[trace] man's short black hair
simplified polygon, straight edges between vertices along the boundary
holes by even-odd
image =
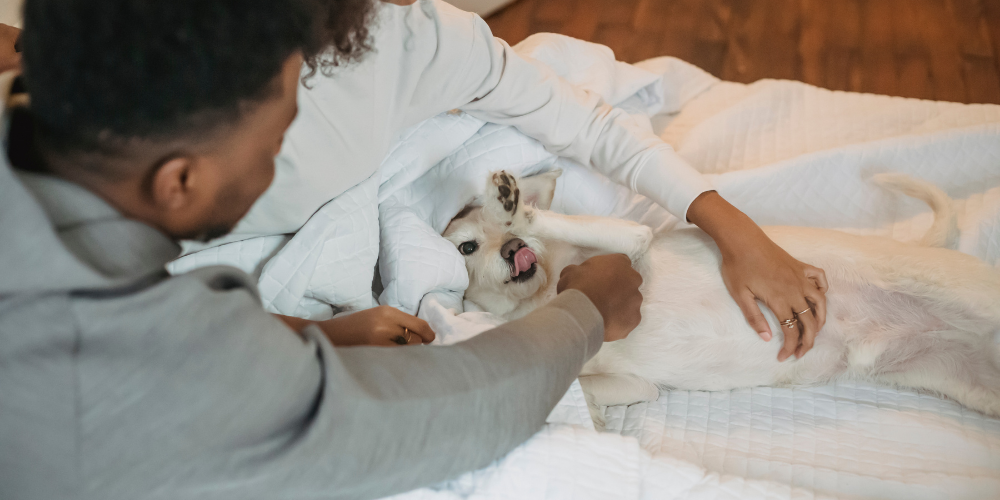
[[[371,0],[27,0],[24,6],[23,67],[36,127],[45,148],[58,153],[88,152],[115,153],[123,142],[135,138],[162,140],[203,133],[238,118],[245,105],[264,100],[277,90],[273,85],[285,59],[300,50],[312,68],[332,66],[359,58],[368,48],[368,23],[373,9]]]

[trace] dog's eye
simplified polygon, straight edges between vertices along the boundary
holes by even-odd
[[[459,247],[460,252],[464,255],[469,255],[475,252],[478,248],[478,243],[474,241],[469,241],[462,243]]]

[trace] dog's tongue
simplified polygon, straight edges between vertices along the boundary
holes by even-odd
[[[530,269],[533,263],[537,262],[536,256],[530,248],[526,247],[522,247],[517,251],[513,257],[514,267],[512,277],[516,277],[521,273]]]

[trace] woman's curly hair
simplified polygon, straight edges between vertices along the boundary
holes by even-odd
[[[305,51],[306,63],[312,70],[307,79],[318,70],[329,76],[334,68],[358,61],[372,50],[371,37],[369,29],[376,11],[376,0],[316,0],[316,42]]]

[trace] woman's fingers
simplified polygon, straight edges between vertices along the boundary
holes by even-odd
[[[763,340],[768,341],[773,337],[770,327],[761,311],[754,295],[748,289],[739,294],[739,298],[737,302],[748,323]]]
[[[813,282],[814,286],[824,295],[828,289],[828,284],[824,270],[810,265],[805,265],[805,274],[806,278]]]
[[[817,289],[813,288],[806,291],[805,294],[805,299],[811,307],[817,321],[817,331],[822,329],[826,321],[827,307],[826,297],[824,293]]]
[[[775,314],[779,322],[779,326],[784,334],[784,342],[782,347],[778,354],[778,361],[783,362],[795,353],[800,341],[801,332],[799,323],[795,319],[794,313],[789,305],[783,302],[778,302],[775,306],[768,305]]]
[[[412,333],[409,343],[412,344],[419,344],[417,343],[427,344],[431,342],[437,337],[427,322],[414,316],[407,315],[404,321],[401,322],[403,327]]]
[[[814,346],[816,336],[819,330],[819,325],[816,317],[810,305],[806,304],[806,300],[801,299],[799,305],[795,307],[795,316],[801,329],[801,336],[799,340],[800,345],[795,349],[795,357],[800,358]]]
[[[386,312],[391,315],[392,322],[398,325],[398,334],[393,332],[390,338],[405,340],[405,343],[397,341],[400,345],[413,345],[429,343],[435,339],[435,334],[427,322],[414,316],[401,311],[395,308],[386,307]]]
[[[812,266],[806,265],[804,270],[805,276],[808,282],[804,287],[805,293],[805,298],[809,303],[815,313],[818,324],[817,330],[822,329],[826,321],[826,293],[828,289],[828,284],[825,273],[822,269]]]

